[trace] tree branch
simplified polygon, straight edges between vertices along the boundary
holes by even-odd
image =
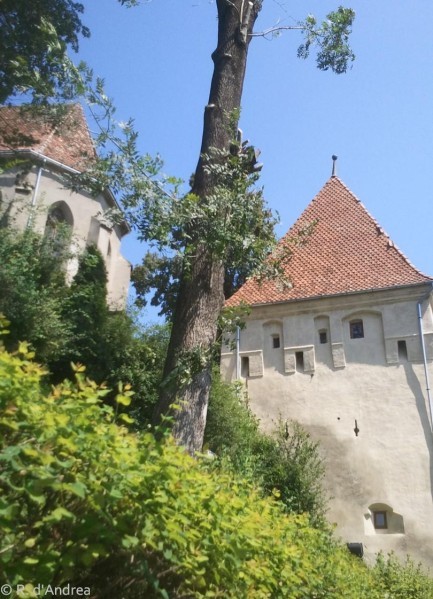
[[[271,27],[261,32],[253,32],[248,36],[251,37],[261,37],[268,38],[266,37],[270,35],[272,36],[276,33],[286,30],[304,30],[305,28],[304,26],[300,25],[292,26],[277,26]]]

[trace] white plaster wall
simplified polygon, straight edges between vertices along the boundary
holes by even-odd
[[[258,332],[272,316],[283,321],[285,350],[290,353],[292,347],[314,347],[314,368],[306,373],[297,371],[281,372],[276,361],[275,368],[264,368],[263,375],[246,380],[252,409],[260,419],[264,429],[272,430],[278,417],[298,420],[320,443],[327,467],[326,488],[332,498],[328,518],[337,524],[337,531],[346,542],[363,542],[368,557],[379,551],[395,551],[404,557],[408,553],[433,568],[433,437],[430,425],[417,316],[417,301],[425,295],[427,287],[419,286],[411,289],[399,290],[265,307],[253,309],[241,338],[242,351],[260,350]],[[384,502],[403,518],[404,532],[375,531],[371,524],[369,506]],[[364,322],[365,339],[350,339],[349,323],[354,315]],[[226,379],[233,378],[233,352],[224,351],[221,368]],[[407,340],[409,360],[398,359],[397,340]],[[431,307],[425,301],[423,305],[425,331],[431,331]],[[328,322],[330,334],[326,346],[319,343],[318,332]],[[337,344],[345,360],[335,365],[332,350]],[[428,368],[433,378],[432,353]],[[357,437],[354,431],[356,420],[359,432]],[[387,353],[394,357],[393,363],[387,359]]]
[[[17,169],[0,177],[0,188],[2,192],[2,201],[0,207],[0,214],[11,207],[9,212],[12,224],[22,229],[26,227],[32,213],[32,224],[35,230],[43,234],[48,212],[51,206],[59,202],[65,202],[71,211],[73,219],[71,250],[75,256],[67,264],[67,276],[71,281],[78,268],[78,256],[89,243],[95,243],[105,259],[107,272],[108,303],[114,309],[123,309],[125,305],[130,281],[130,265],[121,254],[121,232],[119,226],[108,226],[102,215],[110,207],[103,195],[94,197],[84,191],[75,193],[65,187],[60,176],[55,172],[44,169],[40,181],[36,196],[34,197],[37,175],[37,168],[33,167],[26,177],[26,186],[15,187]]]

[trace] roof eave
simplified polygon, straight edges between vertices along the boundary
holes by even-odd
[[[76,175],[81,174],[82,171],[76,169],[49,157],[39,152],[29,149],[19,149],[15,150],[0,150],[0,156],[9,156],[13,157],[19,155],[35,159],[43,163],[47,163],[56,168],[64,171],[70,174],[74,174]],[[121,208],[111,190],[107,188],[103,192],[109,204],[110,204],[121,211]],[[131,227],[124,219],[119,225],[123,236],[131,232]]]
[[[433,278],[429,278],[424,281],[416,283],[401,285],[395,285],[387,287],[382,287],[350,291],[333,294],[327,294],[303,297],[270,302],[254,303],[249,303],[242,301],[232,307],[236,307],[240,305],[246,305],[252,308],[258,307],[282,305],[290,303],[291,304],[298,302],[304,302],[321,299],[328,299],[370,293],[385,291],[406,289],[430,285],[432,292],[433,290]]]

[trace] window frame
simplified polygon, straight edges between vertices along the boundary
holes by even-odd
[[[323,329],[319,330],[319,343],[322,344],[327,344],[328,342],[328,333],[327,329]]]
[[[373,525],[375,530],[387,530],[388,528],[388,515],[386,510],[373,510],[372,514],[373,516]],[[383,517],[384,522],[381,525],[378,521],[379,517]]]
[[[349,322],[349,330],[350,338],[353,339],[361,339],[365,337],[364,327],[363,320],[361,319],[354,319]]]
[[[281,347],[281,342],[280,335],[278,334],[273,334],[271,335],[272,341],[272,349],[280,349]]]
[[[241,369],[240,367],[241,373],[241,378],[248,379],[250,376],[250,363],[249,356],[241,356]]]

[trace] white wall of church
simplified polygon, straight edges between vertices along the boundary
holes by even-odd
[[[369,557],[380,550],[397,552],[404,557],[408,553],[433,568],[433,441],[419,331],[417,304],[421,299],[430,377],[433,377],[433,326],[431,304],[425,298],[430,286],[420,285],[409,288],[254,307],[240,338],[240,357],[249,359],[249,377],[244,367],[244,382],[248,389],[251,407],[265,429],[272,430],[278,417],[297,420],[319,441],[327,467],[326,486],[331,499],[329,519],[337,524],[337,531],[346,542],[362,542]],[[235,379],[236,355],[227,345],[222,353],[222,372],[227,380]],[[373,523],[373,514],[381,505],[387,516],[387,529],[376,529]],[[280,334],[280,343],[273,341]]]
[[[8,212],[10,223],[23,230],[29,224],[29,217],[35,231],[44,233],[49,211],[58,206],[67,213],[67,220],[72,229],[71,248],[73,255],[67,266],[67,276],[70,281],[76,273],[78,265],[78,256],[88,244],[94,243],[101,252],[105,260],[107,271],[108,304],[114,309],[124,308],[128,292],[131,267],[129,263],[120,253],[121,233],[119,226],[108,222],[104,215],[109,206],[105,197],[101,194],[95,197],[84,191],[76,193],[65,187],[61,177],[57,172],[43,168],[38,186],[37,182],[38,168],[34,166],[24,175],[20,177],[20,171],[16,169],[0,176],[1,201],[0,206],[0,215]]]

